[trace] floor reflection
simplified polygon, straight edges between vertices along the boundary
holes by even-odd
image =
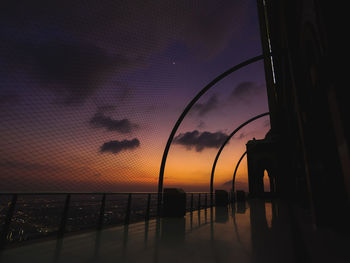
[[[296,262],[294,255],[289,218],[282,218],[276,213],[278,204],[276,201],[268,202],[261,200],[256,200],[249,202],[250,210],[251,237],[253,256],[253,262]],[[283,220],[283,224],[279,223]]]
[[[314,255],[313,248],[307,245],[305,232],[296,226],[297,214],[291,215],[291,207],[278,201],[250,200],[249,202],[237,203],[233,206],[212,208],[205,209],[186,214],[185,218],[170,218],[156,219],[145,222],[110,228],[99,231],[73,235],[61,239],[35,243],[3,251],[1,255],[2,262],[142,262],[224,262],[230,260],[237,262],[309,262],[316,258],[318,262],[323,262],[319,255]],[[345,258],[342,253],[338,258]],[[327,249],[326,245],[323,249]]]
[[[230,209],[226,206],[224,207],[216,207],[215,212],[215,222],[218,223],[227,223],[229,219],[228,209]]]

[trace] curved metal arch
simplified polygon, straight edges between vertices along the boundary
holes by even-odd
[[[233,136],[235,134],[242,128],[251,122],[255,120],[270,114],[270,112],[266,112],[262,114],[260,114],[254,117],[243,123],[238,127],[229,135],[220,148],[215,158],[212,168],[211,174],[210,189],[211,197],[213,193],[213,183],[215,170],[218,159],[223,149],[229,141]]]
[[[232,73],[248,65],[263,59],[272,55],[271,53],[267,53],[269,54],[256,56],[234,66],[217,77],[204,87],[188,104],[178,119],[173,128],[171,132],[164,150],[162,158],[160,170],[159,174],[158,189],[158,193],[159,197],[158,200],[158,204],[160,204],[161,194],[163,190],[163,184],[164,174],[167,157],[171,144],[176,133],[181,123],[194,104],[199,100],[199,98],[218,82]]]
[[[240,158],[239,161],[238,161],[233,174],[232,185],[232,191],[234,194],[235,184],[235,180],[237,171],[240,164],[242,160],[247,153],[247,151],[245,151]]]

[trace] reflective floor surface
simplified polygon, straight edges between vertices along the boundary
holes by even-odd
[[[1,262],[101,262],[350,262],[350,244],[348,236],[324,230],[315,230],[310,223],[310,218],[306,212],[277,201],[272,202],[260,200],[252,200],[245,203],[239,203],[234,207],[220,207],[188,213],[184,218],[167,218],[105,229],[105,230],[67,236],[61,240],[49,240],[25,245],[15,248],[9,248],[1,252],[0,257]]]

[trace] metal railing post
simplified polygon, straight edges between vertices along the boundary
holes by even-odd
[[[11,223],[18,197],[17,194],[13,194],[12,197],[12,199],[8,209],[4,225],[3,226],[3,227],[0,239],[0,248],[1,250],[5,246],[7,242],[7,238],[8,232],[10,228]]]
[[[198,223],[199,227],[201,223],[200,220],[201,215],[200,217],[201,209],[201,195],[199,192],[198,197]]]
[[[201,208],[201,195],[199,192],[198,199],[198,210],[202,209]]]
[[[72,214],[72,198],[73,195],[84,195],[89,194],[101,196],[101,202],[98,216],[95,224],[88,227],[90,228],[94,228],[99,230],[103,228],[107,214],[106,213],[107,194],[121,194],[125,197],[119,202],[117,208],[120,204],[127,205],[121,209],[125,210],[125,215],[122,215],[122,223],[124,220],[125,227],[136,218],[132,217],[134,211],[131,203],[137,201],[137,200],[132,201],[132,197],[133,193],[102,193],[104,192],[84,193],[78,192],[70,193],[60,193],[56,192],[46,193],[16,193],[4,193],[0,195],[7,195],[12,199],[8,201],[8,206],[0,234],[0,249],[6,246],[9,241],[8,238],[11,230],[11,223],[15,218],[21,220],[22,217],[17,218],[15,213],[16,211],[18,197],[22,195],[28,196],[29,195],[60,195],[59,201],[62,209],[60,221],[58,224],[58,229],[56,233],[58,241],[62,242],[64,236],[69,230],[71,226],[76,227],[76,222],[71,222],[70,219],[74,216],[79,216],[74,213]],[[198,217],[200,214],[201,207],[205,208],[209,207],[208,200],[208,193],[190,193],[190,201],[190,222],[192,228],[192,222],[193,212],[198,206]],[[156,193],[134,193],[138,195],[143,194],[144,198],[141,198],[145,201],[145,195],[147,195],[147,199],[146,203],[143,203],[143,209],[146,209],[144,218],[139,218],[140,220],[145,220],[146,227],[148,230],[149,219],[151,216],[151,209],[152,195]],[[12,228],[17,230],[20,225],[12,226]],[[198,195],[198,204],[195,199],[195,195]],[[207,217],[207,209],[205,209],[205,217]],[[202,201],[203,195],[204,194],[205,201]]]
[[[146,214],[145,217],[145,221],[148,221],[150,216],[150,205],[151,199],[151,195],[149,192],[147,200]]]
[[[69,194],[67,194],[63,211],[61,219],[61,222],[60,227],[58,231],[58,238],[62,238],[64,235],[68,213],[70,203],[71,195]]]
[[[193,210],[193,194],[192,192],[191,197],[190,208],[191,214]]]
[[[97,228],[100,229],[102,229],[103,225],[104,218],[105,206],[106,199],[106,195],[105,192],[102,196],[101,203],[100,212],[98,224]]]
[[[125,224],[128,225],[130,220],[131,203],[132,198],[132,194],[130,192],[128,195],[128,200],[126,210],[125,220]]]

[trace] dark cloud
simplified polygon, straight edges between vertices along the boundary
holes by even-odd
[[[120,68],[125,68],[131,62],[126,58],[117,54],[112,54],[103,49],[91,44],[58,40],[53,41],[36,43],[20,43],[14,42],[8,50],[7,61],[9,63],[15,64],[30,75],[35,76],[35,80],[40,87],[52,90],[58,95],[61,102],[68,105],[84,102],[86,98],[94,94],[99,87],[100,81],[106,75],[119,72]]]
[[[243,24],[236,21],[246,21],[248,5],[245,1],[201,1],[200,3],[189,1],[175,1],[167,0],[155,2],[151,1],[73,1],[38,1],[8,1],[0,8],[0,34],[2,38],[0,45],[0,54],[3,61],[1,65],[2,69],[19,72],[23,75],[28,77],[28,83],[52,90],[59,95],[59,101],[69,105],[83,102],[98,90],[105,81],[120,79],[120,73],[132,69],[138,69],[146,66],[150,57],[163,51],[174,43],[181,43],[194,54],[199,53],[195,57],[202,59],[213,57],[222,51],[232,39],[234,33],[241,29]],[[127,89],[121,96],[126,98],[130,95]]]
[[[193,148],[194,147],[197,152],[201,152],[204,148],[219,148],[226,139],[227,139],[228,135],[224,133],[220,132],[218,132],[212,133],[207,131],[203,132],[199,132],[198,130],[195,130],[191,132],[182,133],[175,137],[174,142],[176,144],[182,145],[186,146],[189,150]]]
[[[256,95],[260,94],[262,93],[264,89],[264,85],[260,85],[254,82],[246,81],[238,84],[235,88],[231,93],[230,98],[232,100],[244,101],[246,102],[250,101],[256,97]]]
[[[103,112],[97,112],[90,120],[89,122],[92,127],[97,128],[104,128],[109,131],[115,131],[121,133],[130,133],[134,130],[138,128],[138,125],[136,124],[131,123],[128,119],[124,119],[118,120],[110,118],[112,117],[105,116]]]
[[[122,151],[128,150],[132,150],[139,147],[140,145],[139,139],[135,138],[131,140],[125,140],[119,141],[117,140],[106,142],[100,147],[100,152],[103,153],[111,153],[116,154]]]
[[[193,106],[192,110],[200,116],[203,116],[209,112],[217,108],[218,106],[218,102],[217,95],[212,95],[206,102],[202,103],[198,103]]]
[[[200,49],[208,55],[219,52],[227,45],[233,34],[242,29],[242,23],[248,21],[247,15],[249,4],[245,1],[218,0],[214,2],[209,0],[205,0],[200,2],[183,0],[174,1],[170,0],[156,1],[105,1],[77,0],[73,3],[69,1],[50,1],[36,0],[28,2],[6,1],[0,12],[0,21],[9,28],[26,27],[26,34],[30,29],[41,30],[37,37],[43,38],[43,34],[50,30],[63,31],[68,32],[73,36],[86,39],[86,41],[99,41],[109,48],[117,48],[122,51],[131,48],[127,53],[137,55],[148,55],[156,49],[163,49],[172,41],[176,40],[184,43],[191,48]]]

